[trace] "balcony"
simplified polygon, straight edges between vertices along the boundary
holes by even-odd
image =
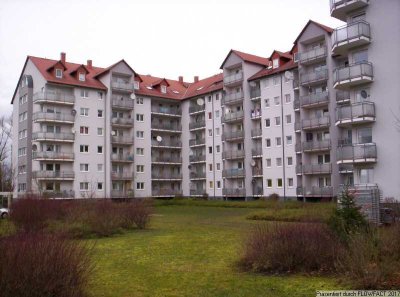
[[[134,191],[132,190],[111,190],[111,198],[134,198]]]
[[[152,189],[152,197],[171,197],[182,196],[183,194],[181,190],[179,189],[174,189],[166,188],[164,189]]]
[[[33,121],[38,123],[41,122],[64,123],[67,124],[73,124],[76,117],[71,114],[61,113],[37,112],[33,114]]]
[[[117,126],[124,127],[133,128],[134,120],[135,119],[129,118],[112,118],[111,120],[111,124],[114,126],[119,127]]]
[[[239,92],[229,93],[228,93],[224,95],[223,100],[223,105],[226,105],[238,103],[244,100],[244,95],[242,91]]]
[[[181,180],[182,178],[182,173],[174,172],[154,172],[153,170],[152,175],[152,179],[155,180],[164,180],[168,181],[175,180]]]
[[[36,132],[32,134],[32,139],[35,141],[45,141],[64,142],[74,142],[75,134],[73,133],[66,133],[40,132]]]
[[[335,125],[341,127],[356,124],[362,124],[375,122],[375,106],[373,102],[362,102],[344,106],[340,106],[336,108],[336,121]]]
[[[337,149],[337,164],[350,163],[356,164],[373,163],[377,161],[377,149],[375,143],[367,143],[363,144],[356,144],[345,146],[339,146]]]
[[[244,117],[244,113],[242,109],[241,111],[233,112],[228,113],[224,114],[223,118],[223,122],[227,123],[239,121],[242,121]]]
[[[372,63],[366,62],[363,62],[355,64],[349,66],[341,67],[334,70],[333,75],[333,87],[339,89],[343,88],[347,88],[357,86],[363,84],[369,83],[373,81],[373,67]]]
[[[74,171],[33,171],[32,174],[33,178],[39,180],[74,180]]]
[[[262,196],[264,195],[263,188],[261,187],[254,187],[253,190],[253,196]]]
[[[134,176],[134,173],[130,172],[111,172],[111,179],[114,180],[133,180]]]
[[[250,99],[253,100],[259,100],[261,97],[261,90],[258,86],[258,88],[250,88]]]
[[[227,178],[244,178],[245,176],[245,169],[241,168],[242,169],[236,168],[232,169],[229,169],[223,170],[222,175],[222,177]]]
[[[131,136],[112,136],[111,139],[111,143],[115,144],[126,145],[133,145],[134,143],[134,138]]]
[[[251,137],[254,138],[261,138],[262,136],[262,130],[260,129],[253,129],[251,132]]]
[[[153,139],[151,142],[151,146],[155,148],[168,148],[181,149],[182,145],[182,142],[179,140],[173,140],[163,139],[160,141]]]
[[[295,126],[295,131],[296,133],[300,133],[302,128],[302,122],[295,122],[294,128]]]
[[[117,97],[119,96],[112,96],[112,107],[113,109],[130,110],[134,109],[134,100],[128,99],[122,99]]]
[[[189,107],[189,114],[191,114],[203,112],[205,111],[205,104],[201,105],[194,105]]]
[[[299,80],[298,79],[294,79],[292,83],[293,87],[294,90],[298,90],[299,88]]]
[[[246,193],[245,189],[243,188],[233,188],[235,189],[229,188],[223,188],[223,192],[222,190],[223,196],[236,197],[245,197]]]
[[[262,157],[263,154],[262,147],[255,147],[257,148],[253,148],[252,151],[252,156],[253,158]]]
[[[324,45],[324,47],[320,47],[316,48],[303,52],[299,53],[299,63],[303,65],[309,65],[315,63],[319,63],[326,60],[327,54],[327,49]]]
[[[262,168],[260,168],[252,167],[252,176],[255,177],[261,177],[263,176],[263,172]]]
[[[253,109],[255,110],[251,110],[251,119],[253,120],[257,120],[261,119],[261,117],[262,113],[260,109]]]
[[[44,151],[40,152],[33,152],[32,156],[34,160],[41,161],[54,161],[63,162],[61,161],[69,162],[73,162],[74,160],[74,153],[55,152],[53,151]]]
[[[202,172],[201,171],[197,172],[190,172],[190,179],[206,179],[206,172]]]
[[[33,102],[36,103],[47,103],[58,104],[73,105],[75,102],[75,97],[73,94],[69,94],[61,92],[56,92],[46,91],[44,92],[39,92],[34,94],[33,97]]]
[[[344,164],[339,164],[338,167],[338,172],[342,174],[352,174],[354,170],[354,168],[353,164],[346,163]]]
[[[331,163],[326,163],[322,164],[314,164],[300,165],[296,166],[296,173],[299,174],[311,175],[314,174],[330,174],[332,171],[332,167]]]
[[[206,160],[206,156],[204,155],[190,155],[189,157],[189,161],[192,163],[201,162],[205,162]]]
[[[128,163],[132,163],[134,160],[134,155],[130,154],[112,154],[111,157],[111,161],[115,162]]]
[[[298,187],[296,190],[297,196],[310,197],[333,197],[333,187]]]
[[[345,104],[350,102],[350,92],[348,91],[341,90],[337,90],[336,93],[336,103],[339,104]]]
[[[307,130],[320,129],[329,128],[330,122],[330,117],[328,116],[323,116],[319,118],[305,119],[303,119],[301,123],[301,127],[303,130]]]
[[[134,88],[134,85],[132,83],[128,82],[112,81],[111,84],[111,88],[118,91],[126,92],[130,93],[133,92]]]
[[[368,0],[330,0],[330,10],[331,16],[343,21],[346,22],[347,18],[347,14],[352,11],[362,8],[368,5]]]
[[[361,21],[358,22],[349,24],[338,28],[333,32],[332,37],[332,52],[335,54],[345,54],[348,50],[352,48],[357,47],[371,43],[371,34],[369,22]]]
[[[296,143],[295,146],[295,150],[296,154],[300,154],[302,151],[302,144],[300,143]]]
[[[325,92],[315,93],[310,94],[303,96],[300,97],[300,103],[301,107],[305,108],[309,108],[320,107],[328,104],[329,102],[329,94],[326,90]]]
[[[300,109],[300,101],[299,99],[295,99],[293,102],[293,107],[295,111],[299,111]]]
[[[302,143],[302,150],[305,152],[317,152],[329,150],[331,149],[331,141],[328,139],[324,140],[316,141],[307,141]]]
[[[190,196],[203,196],[207,195],[207,193],[205,189],[190,189]]]
[[[231,87],[236,86],[242,84],[243,80],[243,72],[241,71],[238,72],[230,75],[224,75],[224,85],[227,86]]]
[[[75,198],[75,192],[72,190],[54,191],[46,190],[42,192],[42,197],[45,198],[64,198],[62,199],[71,198]]]
[[[151,129],[160,131],[176,133],[181,133],[182,129],[182,126],[179,124],[172,123],[168,122],[151,122]]]
[[[197,122],[193,122],[189,123],[189,130],[204,129],[205,129],[206,125],[204,118],[203,120]]]
[[[324,83],[328,80],[329,74],[328,76],[328,72],[327,68],[322,70],[318,70],[310,72],[300,74],[300,82],[302,86],[312,86]]]
[[[163,106],[152,106],[151,109],[151,113],[153,114],[166,116],[171,117],[181,117],[181,110],[178,108]]]
[[[181,164],[182,162],[182,158],[177,156],[156,156],[152,157],[152,163],[165,164]]]
[[[238,131],[227,131],[223,133],[222,138],[223,141],[238,141],[243,140],[244,136],[244,130],[240,130]]]
[[[226,151],[222,153],[222,158],[225,159],[231,160],[236,159],[243,159],[245,156],[245,151],[243,150],[236,150],[238,151],[232,150],[234,151]]]
[[[190,147],[195,146],[200,146],[205,145],[206,141],[205,138],[201,138],[203,139],[190,139],[189,141],[189,145]]]

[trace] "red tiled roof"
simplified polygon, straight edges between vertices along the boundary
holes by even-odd
[[[230,51],[221,65],[220,68],[221,70],[223,67],[223,66],[230,55],[231,53],[235,53],[237,55],[243,60],[250,63],[266,66],[268,65],[269,59],[267,58],[262,57],[246,53],[231,49]]]
[[[288,70],[292,69],[297,68],[297,63],[296,63],[292,60],[290,60],[290,61],[277,68],[273,69],[274,68],[266,68],[261,70],[249,78],[248,81],[250,81],[258,79],[265,77]]]

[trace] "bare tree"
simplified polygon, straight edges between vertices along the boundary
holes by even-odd
[[[6,118],[8,117],[2,116],[0,118],[0,162],[3,163],[9,156],[11,149],[10,144],[11,140],[12,124],[12,117]]]

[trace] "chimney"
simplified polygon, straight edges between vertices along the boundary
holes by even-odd
[[[183,76],[179,76],[178,79],[181,84],[183,84]]]
[[[64,64],[65,64],[66,60],[66,53],[65,52],[61,52],[60,57],[61,62]]]
[[[92,60],[87,60],[87,66],[90,70],[92,67]]]
[[[194,76],[194,83],[197,83],[199,80],[199,76]]]

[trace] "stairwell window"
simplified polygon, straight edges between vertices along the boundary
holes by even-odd
[[[136,185],[136,189],[139,190],[144,190],[144,182],[137,182]]]

